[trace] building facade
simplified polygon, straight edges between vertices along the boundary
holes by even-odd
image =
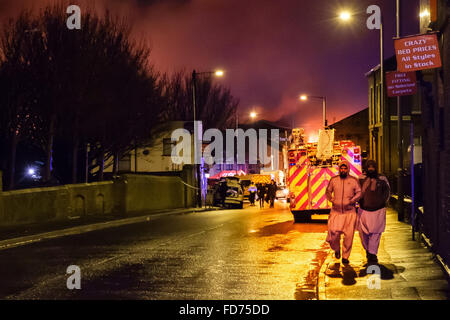
[[[174,121],[165,125],[163,130],[160,131],[154,140],[153,140],[147,145],[133,149],[129,152],[121,157],[118,162],[118,173],[143,173],[166,172],[180,172],[183,168],[183,164],[179,164],[173,163],[171,156],[174,143],[171,139],[172,132],[177,129],[187,128],[187,122],[179,121]],[[105,162],[105,172],[112,172],[113,168],[113,159],[111,158]]]
[[[335,140],[350,140],[361,147],[362,152],[366,151],[367,153],[369,150],[369,133],[368,129],[369,123],[369,107],[362,110],[330,125],[329,127],[336,130],[335,133]]]
[[[420,83],[421,101],[423,114],[422,119],[424,129],[423,136],[423,186],[423,213],[419,217],[419,221],[422,231],[435,253],[448,266],[450,262],[450,29],[449,25],[450,7],[450,0],[421,0],[421,33],[436,32],[439,40],[442,63],[442,68],[418,71],[418,79]]]
[[[224,171],[242,171],[248,174],[258,174],[263,173],[268,174],[277,171],[287,172],[287,162],[283,154],[283,146],[286,145],[291,129],[289,128],[283,127],[265,120],[261,120],[254,123],[244,124],[240,124],[238,127],[246,132],[250,129],[254,129],[258,134],[258,141],[257,141],[258,149],[260,145],[259,138],[259,130],[267,130],[267,155],[276,156],[278,157],[278,167],[274,167],[275,160],[272,158],[269,164],[263,164],[259,156],[259,149],[258,150],[257,159],[257,163],[249,163],[249,151],[250,149],[249,144],[250,142],[248,138],[245,139],[245,149],[246,153],[245,158],[245,164],[237,164],[236,156],[227,163],[225,163],[206,166],[210,177],[214,176]],[[270,139],[270,133],[273,128],[279,131],[279,150],[272,150]]]
[[[395,190],[396,182],[400,166],[397,127],[397,97],[387,97],[387,92],[385,89],[383,96],[381,93],[381,75],[380,66],[378,65],[365,74],[368,80],[369,98],[368,118],[369,146],[369,158],[377,162],[379,171],[384,173],[389,179]],[[420,102],[421,96],[419,91],[417,94],[410,96],[404,96],[400,98],[402,114],[402,136],[403,174],[406,178],[411,169],[411,141],[414,141],[415,164],[421,163],[422,137],[421,105]],[[384,61],[384,68],[385,72],[397,71],[396,57],[394,56]],[[384,97],[384,103],[380,100]]]

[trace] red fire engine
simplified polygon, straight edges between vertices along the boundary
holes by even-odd
[[[329,214],[331,207],[331,203],[327,201],[325,192],[329,181],[332,177],[338,174],[338,165],[341,160],[347,160],[350,164],[349,173],[356,177],[361,176],[361,149],[350,140],[334,141],[334,129],[325,129],[319,131],[319,141],[315,143],[308,143],[304,141],[303,129],[294,129],[291,138],[291,142],[288,148],[288,161],[289,163],[288,182],[290,202],[290,209],[294,216],[295,222],[303,222],[311,220],[311,214]]]

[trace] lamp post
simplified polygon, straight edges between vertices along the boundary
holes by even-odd
[[[198,159],[198,150],[199,146],[197,144],[197,138],[199,138],[195,136],[196,129],[195,131],[196,119],[197,121],[196,112],[196,89],[198,76],[202,76],[205,75],[209,76],[214,75],[217,77],[221,77],[224,75],[224,71],[220,70],[203,72],[198,72],[194,69],[192,73],[192,82],[193,114],[193,123],[194,137],[193,142],[194,156],[195,176],[197,191],[197,201],[196,205],[202,208],[201,184],[200,166],[197,162],[201,159]]]
[[[380,80],[381,87],[380,98],[380,107],[382,111],[384,107],[384,53],[384,44],[383,37],[384,33],[383,28],[383,16],[381,13],[380,30],[380,71],[381,75]],[[351,20],[352,14],[349,12],[342,12],[339,16],[340,19],[345,22]]]
[[[398,220],[403,222],[404,218],[404,206],[403,177],[403,144],[402,127],[403,129],[402,120],[401,98],[399,95],[397,98],[397,126],[398,148],[399,165],[398,170],[398,178],[397,182],[398,188],[397,193],[398,191]],[[401,29],[400,20],[400,0],[396,0],[396,34],[397,38],[400,38]],[[412,124],[412,117],[411,122]]]
[[[384,52],[384,44],[383,37],[384,33],[383,28],[383,16],[381,13],[380,30],[380,71],[381,75],[380,80],[381,89],[380,96],[380,109],[383,110],[384,106]],[[345,22],[351,20],[352,15],[349,11],[344,11],[339,14],[339,19]]]
[[[325,130],[327,128],[326,111],[326,97],[324,96],[319,96],[305,95],[301,95],[299,100],[306,101],[308,100],[308,98],[320,99],[322,100],[323,110],[323,126]]]
[[[397,186],[398,200],[398,221],[404,221],[403,204],[403,200],[404,196],[403,191],[403,156],[402,121],[401,98],[397,96],[397,126],[398,148],[398,153],[399,161]],[[383,37],[384,33],[383,28],[383,16],[381,13],[380,34],[380,71],[381,75],[380,80],[381,87],[380,100],[380,109],[384,110],[385,101],[384,86],[384,46]],[[400,0],[396,0],[396,33],[398,39],[400,36]],[[344,21],[350,20],[351,14],[347,12],[339,14],[340,19]],[[379,166],[382,164],[380,162]],[[382,113],[385,115],[385,112]]]

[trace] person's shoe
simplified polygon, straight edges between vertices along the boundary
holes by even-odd
[[[378,263],[377,255],[369,253],[368,256],[368,262],[371,263]]]
[[[335,251],[335,255],[336,259],[340,259],[341,256],[340,251]]]
[[[344,258],[342,258],[342,263],[345,264],[349,264],[349,260]]]

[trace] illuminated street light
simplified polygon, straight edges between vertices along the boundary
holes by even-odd
[[[351,19],[351,15],[350,12],[346,11],[344,11],[340,13],[339,18],[344,21],[347,21]]]
[[[196,114],[196,96],[197,78],[202,75],[209,75],[209,76],[213,75],[217,77],[221,77],[225,74],[223,70],[210,71],[204,72],[198,72],[194,69],[192,73],[192,90],[193,110],[194,130],[195,132]],[[198,162],[197,155],[199,148],[197,145],[197,139],[193,139],[194,155],[196,171],[197,196],[197,206],[202,207],[201,183],[200,178],[200,165],[196,163]],[[236,119],[236,124],[238,121]]]
[[[327,127],[326,114],[326,97],[322,96],[318,96],[306,95],[304,94],[300,96],[300,100],[305,101],[307,101],[309,97],[310,98],[321,99],[323,104],[323,125],[325,129]]]
[[[401,108],[400,97],[397,97],[397,133],[399,165],[398,171],[399,171],[397,183],[397,190],[399,207],[398,211],[399,218],[398,216],[399,221],[403,221],[403,198],[404,200],[403,193],[402,179],[403,167],[402,124],[402,112]],[[381,14],[380,21],[381,22],[379,27],[380,33],[380,75],[381,73],[380,82],[381,87],[380,96],[380,109],[384,111],[385,101],[385,96],[384,92],[385,88],[385,83],[384,76],[385,78],[384,67],[384,53],[383,30],[383,14]],[[400,18],[400,0],[396,0],[396,39],[400,38],[400,25],[401,27]],[[423,18],[427,17],[429,14],[429,10],[425,10],[420,13],[420,17]],[[341,20],[346,21],[350,18],[345,19],[346,15],[342,13],[339,16]]]
[[[380,33],[380,72],[382,76],[381,79],[381,88],[384,88],[384,52],[383,31],[383,16],[381,16]],[[344,11],[339,14],[340,21],[341,20],[346,22],[349,21],[352,15],[353,14],[348,11]],[[381,92],[381,108],[383,111],[384,103],[384,89],[382,89]],[[397,0],[397,15],[399,12],[399,5]],[[399,20],[398,16],[397,19],[397,25],[399,21]],[[398,32],[397,30],[397,37],[399,37]],[[399,29],[398,25],[396,29]]]
[[[214,72],[215,76],[220,77],[224,76],[224,71],[222,70],[218,70]]]
[[[420,18],[428,17],[430,16],[430,12],[426,9],[425,10],[421,12],[419,16],[420,16]]]

